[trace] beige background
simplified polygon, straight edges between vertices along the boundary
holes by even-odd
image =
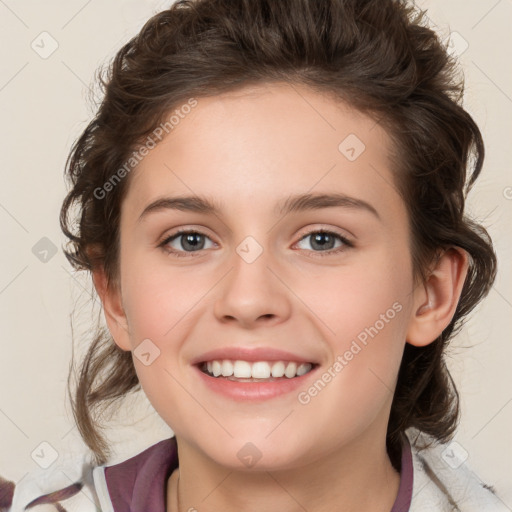
[[[62,175],[66,157],[72,144],[92,116],[93,106],[87,103],[95,69],[114,55],[115,51],[137,31],[151,14],[165,8],[170,2],[133,0],[12,1],[0,0],[0,137],[2,144],[0,203],[1,248],[0,255],[0,323],[1,329],[0,380],[0,475],[17,482],[36,466],[37,454],[50,457],[81,450],[82,446],[67,404],[66,381],[71,352],[70,314],[75,306],[75,334],[80,337],[99,313],[97,307],[91,312],[91,285],[87,277],[73,274],[59,247],[64,240],[58,224],[59,207],[66,191]],[[459,52],[466,79],[466,106],[483,131],[487,152],[484,174],[470,197],[469,210],[487,226],[493,236],[501,265],[498,279],[488,298],[473,315],[454,345],[449,362],[462,397],[462,421],[455,439],[468,458],[466,462],[481,479],[499,489],[507,506],[512,510],[512,369],[512,264],[512,174],[509,162],[512,130],[512,84],[510,67],[512,0],[424,0],[415,4],[428,10],[432,25],[444,37],[456,31],[454,51]],[[114,422],[111,431],[117,460],[171,434],[169,428],[153,415],[151,407],[143,398],[134,400]],[[38,54],[52,49],[52,44],[59,47],[44,59]],[[41,252],[54,244],[57,254]]]

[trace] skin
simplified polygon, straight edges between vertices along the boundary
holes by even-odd
[[[457,248],[444,252],[427,282],[414,285],[407,210],[395,187],[389,156],[391,142],[384,130],[371,119],[343,104],[306,88],[276,83],[248,87],[216,97],[204,98],[134,170],[121,213],[119,286],[109,286],[100,268],[94,272],[95,285],[101,297],[108,326],[116,343],[124,350],[133,350],[146,338],[160,349],[160,354],[148,367],[134,357],[136,372],[151,403],[176,434],[181,466],[168,481],[168,509],[183,511],[260,511],[390,511],[397,494],[401,476],[393,469],[385,448],[386,428],[405,342],[420,346],[431,343],[451,321],[467,270],[467,255]],[[258,403],[236,401],[214,393],[201,382],[189,361],[209,350],[228,346],[273,347],[307,356],[320,364],[320,374],[326,371],[366,327],[372,326],[397,302],[402,308],[307,405],[299,403],[295,392]],[[273,208],[291,194],[340,192],[371,204],[378,216],[362,208],[334,207],[277,215]],[[156,211],[138,220],[145,207],[154,200],[169,195],[196,195],[213,199],[222,209],[219,215],[173,210]],[[179,237],[162,248],[157,245],[180,227],[205,233],[203,250],[186,252]],[[343,242],[336,240],[334,248],[318,249],[307,235],[323,228],[345,236],[354,246],[333,254]],[[349,161],[337,147],[350,134],[355,134],[367,147],[355,161]],[[249,264],[235,250],[248,235],[254,238],[264,251]],[[261,459],[249,469],[236,454],[249,441],[261,452]],[[174,256],[168,249],[180,250],[184,257]]]

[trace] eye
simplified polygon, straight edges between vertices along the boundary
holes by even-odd
[[[316,231],[312,231],[303,236],[299,242],[302,242],[306,240],[310,240],[311,245],[313,252],[317,252],[320,257],[336,254],[354,246],[347,238],[336,232],[325,230],[318,230]],[[336,247],[336,241],[340,242]]]
[[[166,251],[175,255],[178,257],[187,257],[186,253],[191,253],[200,251],[209,247],[205,247],[205,239],[211,240],[206,234],[193,230],[180,230],[175,233],[165,238],[158,246],[161,247]],[[216,244],[212,242],[214,246]]]

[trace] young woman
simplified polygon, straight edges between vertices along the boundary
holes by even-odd
[[[455,64],[434,32],[424,26],[411,6],[396,0],[200,0],[179,2],[150,19],[139,34],[120,50],[103,80],[106,94],[96,116],[73,147],[67,169],[72,187],[62,206],[61,225],[71,242],[66,254],[75,268],[90,271],[103,306],[108,332],[98,328],[81,369],[73,403],[78,428],[95,457],[71,486],[50,488],[39,498],[14,490],[12,511],[52,502],[59,510],[148,511],[322,511],[395,512],[434,510],[507,510],[491,489],[484,487],[464,464],[450,464],[445,451],[459,420],[458,396],[443,359],[444,350],[463,319],[486,294],[495,279],[496,259],[487,232],[465,215],[465,196],[482,169],[484,150],[480,130],[460,104],[462,84],[455,79]],[[176,435],[115,466],[108,463],[109,445],[96,422],[97,411],[139,388]]]

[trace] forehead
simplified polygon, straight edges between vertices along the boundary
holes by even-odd
[[[226,204],[243,207],[250,200],[254,208],[274,205],[285,196],[292,194],[335,191],[360,198],[369,202],[399,201],[390,167],[389,154],[391,140],[381,126],[374,120],[342,102],[303,86],[275,83],[253,86],[216,96],[198,98],[194,107],[182,110],[188,113],[174,116],[173,128],[154,149],[150,150],[132,173],[130,186],[125,201],[133,212],[140,212],[148,202],[169,193],[214,197],[219,205]],[[179,104],[169,115],[180,111]]]

